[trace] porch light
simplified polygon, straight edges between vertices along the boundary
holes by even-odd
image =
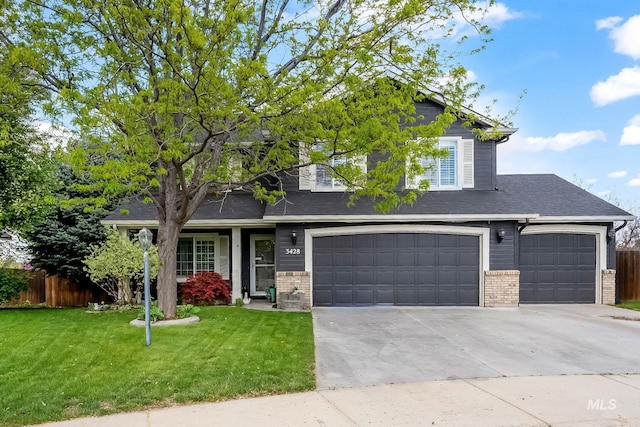
[[[297,233],[294,229],[291,234],[291,244],[295,246],[297,242]]]
[[[500,242],[504,239],[506,235],[506,231],[503,229],[501,229],[497,231],[497,241]]]
[[[146,345],[151,346],[150,310],[150,288],[149,265],[149,258],[148,249],[151,247],[153,235],[151,231],[144,227],[138,234],[140,245],[144,251],[143,259],[144,261],[144,283],[145,317],[145,327]]]

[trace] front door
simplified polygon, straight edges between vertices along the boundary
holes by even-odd
[[[275,286],[275,235],[252,235],[250,242],[251,272],[250,291],[252,296],[262,296],[266,294],[266,289],[271,286]]]

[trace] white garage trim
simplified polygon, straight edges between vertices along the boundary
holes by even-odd
[[[479,263],[479,306],[484,306],[484,271],[489,270],[490,236],[490,228],[437,225],[390,225],[353,226],[318,228],[305,230],[305,271],[310,272],[310,305],[313,306],[313,237],[320,237],[363,234],[386,234],[401,233],[434,234],[467,235],[479,237],[479,252],[480,256]]]
[[[595,235],[596,241],[596,287],[595,304],[602,304],[602,285],[601,281],[602,271],[602,265],[606,266],[607,254],[607,226],[598,226],[574,224],[549,224],[547,225],[529,225],[521,231],[521,235],[544,234],[553,234],[557,233],[564,234],[580,234]]]

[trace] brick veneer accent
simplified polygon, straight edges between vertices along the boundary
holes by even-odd
[[[278,271],[276,274],[276,291],[278,295],[281,292],[292,292],[297,285],[298,292],[303,292],[305,296],[304,299],[303,308],[307,309],[310,308],[310,277],[309,272],[303,271],[295,271],[291,272],[283,271]]]
[[[616,289],[615,282],[616,274],[616,270],[610,269],[603,269],[602,272],[602,278],[601,282],[602,290],[601,299],[601,303],[607,305],[615,305],[615,299]]]
[[[484,276],[484,307],[517,307],[519,303],[519,278],[520,274],[519,270],[495,270],[491,271],[485,271]]]

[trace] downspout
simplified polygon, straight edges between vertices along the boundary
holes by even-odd
[[[529,225],[530,219],[528,218],[524,221],[526,221],[524,225],[519,226],[518,231],[520,233],[525,228]]]
[[[628,220],[624,220],[622,225],[618,227],[614,230],[617,235],[617,232],[624,228],[628,224]]]

